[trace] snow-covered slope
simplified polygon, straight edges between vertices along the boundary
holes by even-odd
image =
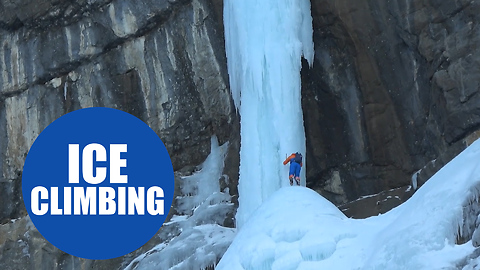
[[[415,269],[480,269],[480,261],[474,253],[475,249],[470,239],[477,224],[476,220],[479,213],[478,195],[480,186],[480,141],[477,141],[444,167],[424,185],[405,203],[383,215],[359,220],[346,218],[335,206],[313,191],[302,187],[285,187],[277,192],[255,212],[240,231],[227,251],[216,269]],[[458,243],[460,238],[465,238],[466,243]]]

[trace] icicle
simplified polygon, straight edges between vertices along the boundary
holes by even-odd
[[[63,88],[64,92],[64,100],[66,100],[67,92],[67,80],[64,84],[64,90]]]
[[[411,178],[412,185],[415,191],[417,189],[418,185],[417,179],[419,174],[422,171],[420,170],[419,170],[413,174]]]

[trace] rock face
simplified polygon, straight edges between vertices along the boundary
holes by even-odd
[[[208,0],[166,1],[96,0],[66,1],[47,0],[35,1],[1,1],[0,2],[0,186],[0,269],[70,269],[74,266],[78,269],[115,269],[126,263],[132,255],[105,261],[89,261],[67,255],[46,242],[36,230],[26,214],[21,195],[21,172],[28,150],[40,132],[57,118],[71,111],[92,106],[111,107],[131,113],[147,123],[160,137],[167,147],[176,171],[199,165],[209,155],[211,136],[216,135],[221,143],[230,141],[224,173],[229,177],[230,191],[235,191],[238,177],[238,121],[229,92],[222,32],[222,21],[214,2]]]
[[[342,204],[362,196],[409,185],[414,174],[419,170],[418,181],[423,182],[467,145],[466,138],[480,128],[479,68],[480,64],[480,3],[476,1],[388,1],[354,1],[312,0],[312,11],[314,22],[315,61],[312,69],[303,68],[302,73],[304,118],[307,136],[307,184],[337,204]],[[426,165],[429,170],[420,171]]]
[[[89,261],[70,256],[53,247],[43,239],[26,215],[21,196],[21,178],[23,163],[29,148],[40,132],[55,119],[71,111],[90,106],[103,106],[121,109],[142,119],[160,136],[170,153],[175,170],[188,175],[209,153],[211,136],[216,134],[221,144],[230,141],[224,172],[228,177],[228,190],[235,196],[238,177],[239,124],[229,93],[224,47],[221,0],[90,0],[68,1],[46,0],[0,0],[0,269],[119,269],[140,253],[104,261]],[[343,205],[350,216],[359,217],[386,211],[407,198],[413,175],[418,187],[474,139],[479,138],[480,114],[479,78],[480,74],[480,2],[468,0],[445,1],[441,0],[371,1],[311,0],[314,26],[315,62],[310,70],[306,64],[302,72],[302,92],[307,144],[307,185],[338,205]],[[380,194],[361,205],[349,202],[370,194]],[[161,235],[144,246],[144,251],[170,236]]]

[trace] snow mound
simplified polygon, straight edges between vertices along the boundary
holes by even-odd
[[[478,201],[480,185],[480,141],[477,141],[439,171],[405,203],[383,215],[357,220],[346,218],[335,206],[312,190],[301,187],[288,187],[280,189],[256,210],[238,233],[232,244],[224,255],[216,269],[394,269],[478,269],[478,251],[472,244],[472,236],[478,234],[477,228],[480,209]]]

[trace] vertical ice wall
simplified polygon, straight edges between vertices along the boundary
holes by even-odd
[[[312,64],[314,55],[312,20],[309,0],[224,0],[224,19],[227,60],[231,89],[235,104],[241,118],[240,176],[239,183],[239,207],[236,218],[238,228],[242,225],[253,211],[268,197],[280,187],[288,185],[288,167],[281,164],[287,155],[297,151],[303,153],[305,160],[305,137],[301,104],[301,91],[300,72],[302,55]],[[302,186],[305,182],[305,165],[302,171]]]

